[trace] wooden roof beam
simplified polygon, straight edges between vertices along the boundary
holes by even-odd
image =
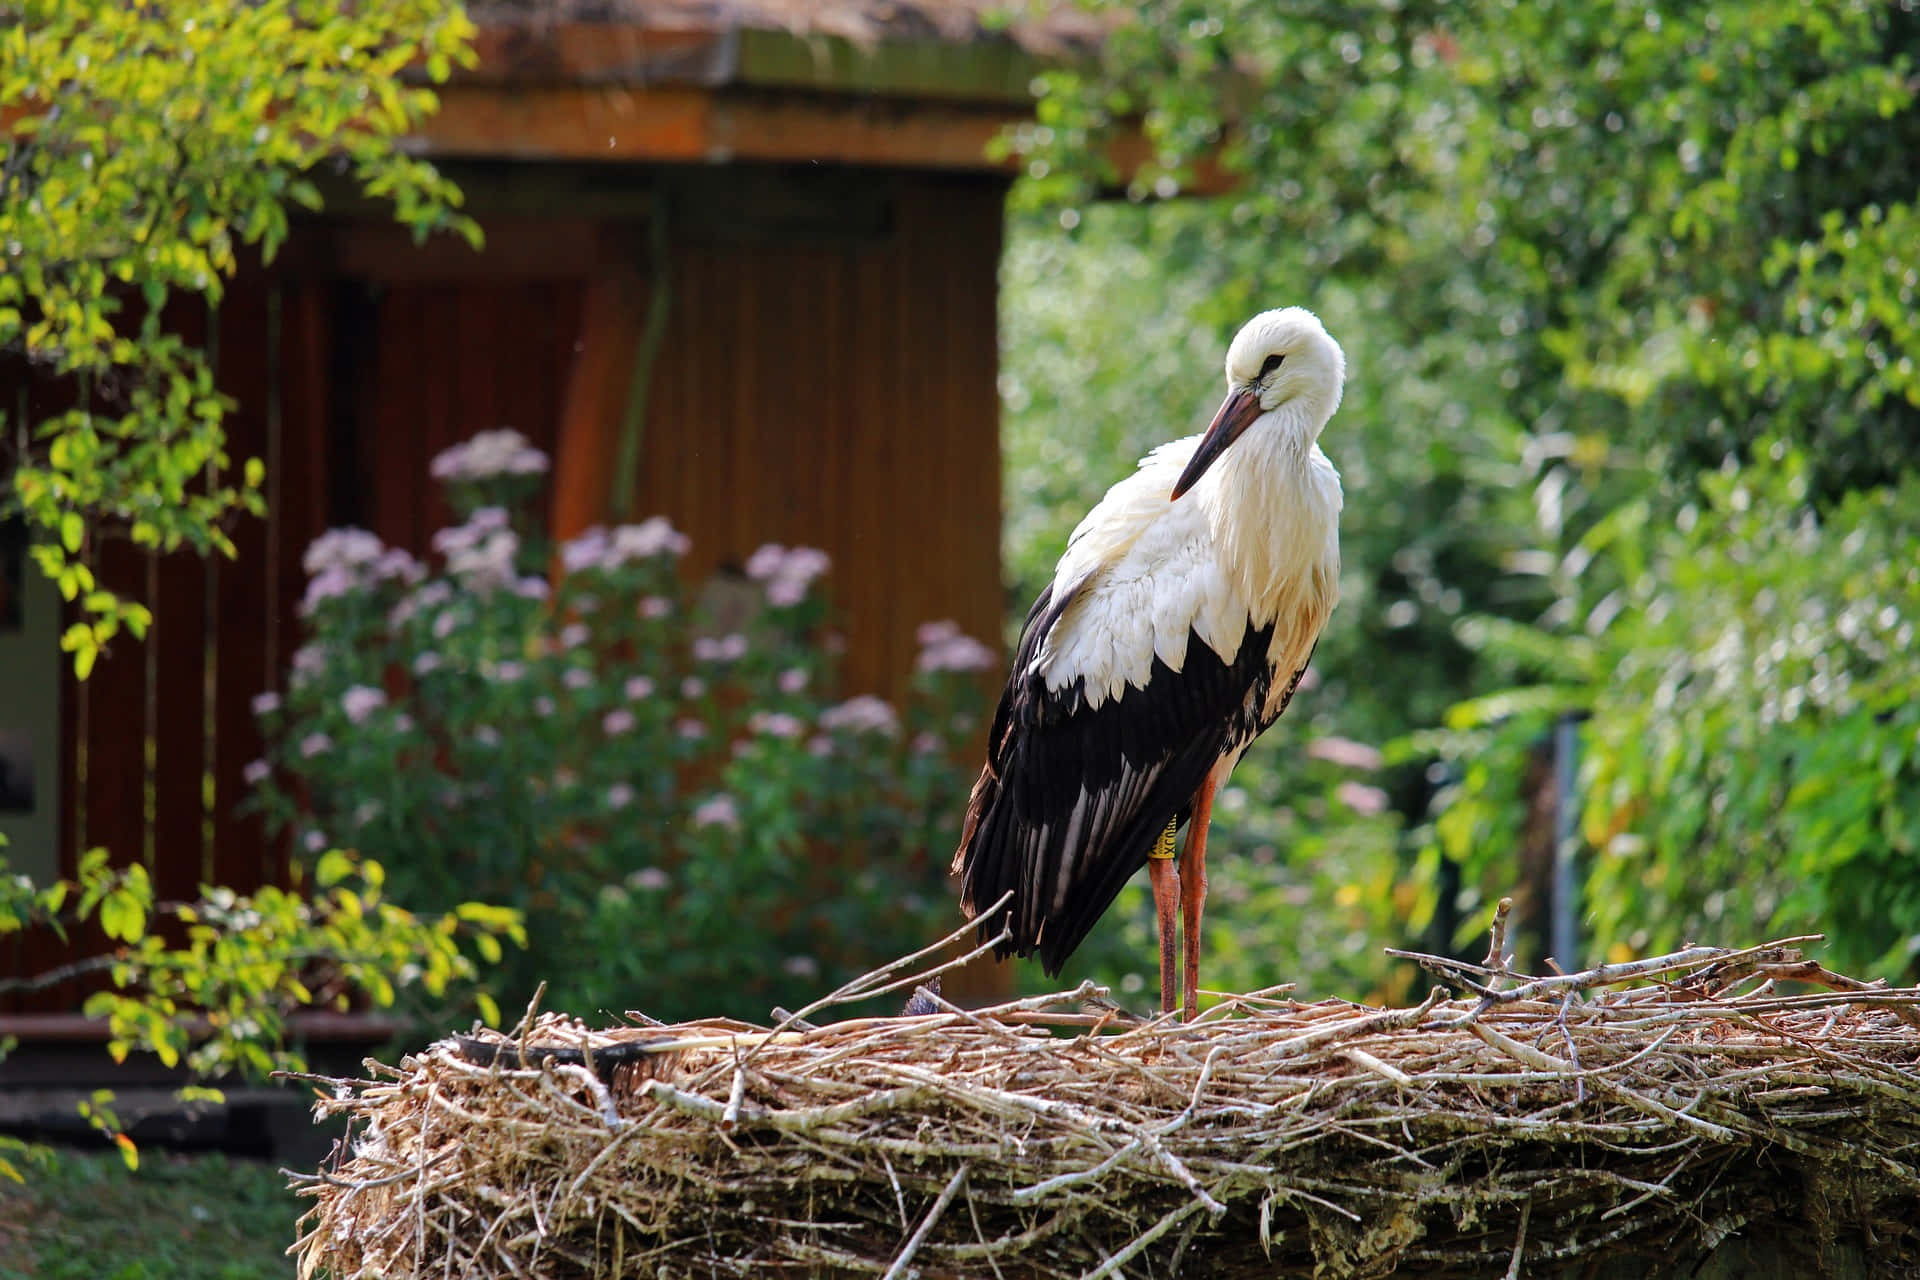
[[[1016,173],[1018,160],[991,161],[986,148],[1006,127],[1030,118],[1029,110],[895,99],[668,86],[654,87],[552,85],[535,88],[455,83],[442,90],[440,111],[426,121],[413,146],[430,156],[642,163],[716,164],[737,162],[806,163]],[[1151,152],[1139,130],[1125,130],[1112,143],[1111,157],[1122,176],[1136,172]],[[1201,165],[1184,194],[1214,194],[1232,188],[1232,178],[1215,162]]]

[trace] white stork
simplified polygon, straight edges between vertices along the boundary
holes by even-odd
[[[953,872],[962,879],[962,908],[971,916],[1012,890],[1009,936],[999,953],[1038,954],[1047,973],[1054,976],[1143,861],[1150,866],[1160,939],[1162,1007],[1173,1009],[1175,900],[1184,924],[1184,1007],[1190,1019],[1196,1006],[1206,838],[1213,797],[1249,744],[1286,710],[1337,598],[1340,481],[1316,441],[1342,398],[1344,354],[1313,314],[1295,306],[1256,315],[1232,340],[1225,362],[1227,396],[1204,434],[1169,443],[1153,451],[1079,523],[1049,585],[1032,606],[991,732],[987,763],[974,787]],[[1175,831],[1184,822],[1189,833],[1178,879],[1173,868]]]

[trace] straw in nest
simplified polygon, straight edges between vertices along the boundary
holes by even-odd
[[[1696,1261],[1743,1232],[1798,1251],[1809,1273],[1849,1257],[1875,1275],[1920,1269],[1920,989],[1890,989],[1824,971],[1787,940],[1739,950],[1702,947],[1571,975],[1524,977],[1506,971],[1497,944],[1483,965],[1412,955],[1451,987],[1406,1010],[1290,1001],[1283,989],[1226,998],[1190,1024],[1126,1018],[1093,986],[970,1012],[932,997],[931,1015],[807,1024],[820,1009],[920,982],[923,953],[860,979],[771,1029],[717,1022],[596,1031],[552,1014],[528,1019],[513,1036],[479,1033],[494,1059],[448,1040],[361,1079],[320,1078],[319,1116],[347,1116],[351,1138],[321,1172],[294,1176],[312,1202],[297,1248],[303,1277],[576,1276],[1212,1276],[1543,1275],[1616,1253]]]

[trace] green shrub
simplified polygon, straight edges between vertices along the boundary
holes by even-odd
[[[305,850],[342,844],[375,853],[390,867],[395,897],[428,908],[473,896],[525,911],[528,952],[502,960],[491,988],[505,1001],[520,1002],[544,979],[551,1003],[578,1009],[636,1007],[663,1018],[727,1012],[756,1016],[939,936],[953,919],[944,875],[970,781],[954,745],[973,736],[990,652],[946,623],[923,627],[920,669],[905,713],[872,696],[836,701],[835,638],[818,580],[828,567],[824,552],[771,545],[697,592],[678,570],[688,542],[663,519],[588,532],[550,551],[522,514],[542,482],[546,458],[511,432],[488,432],[440,456],[433,465],[463,522],[435,534],[436,569],[357,530],[331,531],[308,549],[307,644],[295,655],[288,691],[256,702],[273,748],[254,769],[260,807]]]
[[[1503,887],[1523,752],[1557,710],[1586,710],[1580,790],[1585,840],[1594,851],[1585,891],[1586,916],[1598,949],[1639,951],[1685,940],[1744,942],[1762,933],[1829,932],[1831,957],[1839,966],[1909,978],[1920,970],[1920,672],[1912,657],[1920,612],[1920,481],[1849,494],[1824,514],[1810,505],[1808,460],[1776,442],[1754,464],[1707,475],[1673,528],[1649,523],[1643,506],[1625,508],[1590,532],[1573,554],[1559,626],[1524,628],[1482,619],[1467,624],[1469,637],[1531,667],[1542,682],[1456,706],[1444,747],[1463,763],[1460,787],[1444,799],[1434,834],[1492,894]]]

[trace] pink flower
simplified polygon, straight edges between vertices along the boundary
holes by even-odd
[[[356,571],[375,564],[387,549],[378,537],[362,529],[348,527],[329,530],[314,540],[303,554],[302,567],[308,575],[317,575],[330,569]]]
[[[801,603],[806,597],[806,585],[796,580],[782,577],[774,580],[767,586],[767,596],[769,603],[776,607],[792,607]]]
[[[593,675],[591,671],[581,667],[570,667],[564,674],[562,678],[565,687],[575,691],[583,689],[591,685],[593,681]]]
[[[799,738],[805,731],[805,726],[799,719],[789,714],[777,712],[756,712],[749,718],[748,727],[752,732],[789,740]]]
[[[693,653],[696,660],[711,662],[731,662],[745,656],[748,649],[748,642],[745,636],[739,633],[731,633],[725,636],[696,638],[693,645]]]
[[[453,446],[436,455],[430,463],[430,475],[439,480],[480,480],[502,475],[532,475],[544,473],[549,465],[547,456],[528,442],[519,432],[506,428],[478,433],[468,441]]]
[[[367,685],[354,685],[347,690],[341,699],[342,707],[351,723],[358,725],[364,724],[375,711],[386,705],[387,698],[382,690]]]
[[[316,732],[306,735],[301,741],[298,749],[303,758],[311,759],[322,754],[331,749],[332,741],[326,734]]]
[[[1354,812],[1364,815],[1377,815],[1388,807],[1389,798],[1386,792],[1380,788],[1349,780],[1339,784],[1335,791],[1336,797]]]
[[[609,807],[616,810],[628,807],[633,801],[635,793],[632,787],[625,783],[616,783],[606,791],[606,801]]]
[[[731,829],[738,829],[739,817],[736,804],[732,797],[724,793],[719,793],[704,801],[695,808],[691,816],[692,825],[696,827],[721,826]]]
[[[544,717],[551,716],[557,707],[553,699],[546,695],[540,695],[535,698],[533,705],[537,715]]]
[[[1372,771],[1379,769],[1383,762],[1382,753],[1375,747],[1346,738],[1330,735],[1315,739],[1307,744],[1306,752],[1310,757],[1349,767]]]
[[[271,775],[271,766],[263,759],[257,759],[248,763],[243,770],[243,777],[247,784],[257,786],[266,781]]]
[[[777,678],[777,685],[781,692],[789,694],[796,694],[803,691],[809,682],[810,676],[805,668],[794,667],[781,671]]]
[[[329,567],[311,578],[299,607],[300,616],[311,616],[325,600],[346,596],[360,585],[352,571],[339,567]]]
[[[575,537],[561,544],[560,551],[564,571],[569,574],[601,566],[609,549],[607,532],[603,526],[592,526]]]
[[[644,619],[657,620],[666,617],[672,612],[672,603],[667,598],[655,595],[642,598],[638,606],[638,615]]]
[[[996,656],[985,644],[965,634],[955,634],[923,649],[916,660],[916,669],[926,672],[948,671],[969,672],[992,669]]]
[[[432,672],[444,665],[440,655],[432,651],[423,651],[417,655],[412,664],[411,669],[415,675],[423,676]]]
[[[683,534],[675,530],[663,516],[654,516],[638,525],[619,526],[612,533],[612,551],[619,562],[662,555],[681,556],[690,547],[690,540]]]
[[[808,582],[826,573],[831,565],[831,560],[827,553],[817,548],[797,546],[789,552],[781,571],[782,576],[799,579]]]
[[[681,683],[680,690],[683,697],[690,700],[700,698],[706,691],[706,683],[698,677],[686,677]]]
[[[961,634],[961,628],[952,618],[921,623],[916,629],[916,642],[922,649],[936,646]]]
[[[488,725],[483,725],[474,730],[472,737],[481,746],[491,747],[498,746],[501,741],[501,735],[495,727]]]
[[[870,695],[861,695],[830,707],[821,714],[819,722],[823,729],[856,733],[868,732],[892,735],[898,732],[898,718],[893,708],[886,702]]]
[[[785,563],[786,549],[781,544],[769,543],[759,546],[748,558],[743,569],[749,578],[756,581],[766,581],[776,576]]]
[[[816,548],[798,546],[790,549],[769,542],[756,549],[749,557],[743,569],[751,580],[765,582],[769,602],[777,607],[791,607],[803,601],[812,581],[826,572],[831,562],[827,554]]]
[[[258,694],[251,701],[251,709],[256,716],[264,716],[276,712],[281,707],[281,699],[277,693],[269,691]]]
[[[371,566],[373,576],[379,580],[399,580],[411,585],[419,582],[425,575],[425,568],[406,550],[399,548],[389,548]]]
[[[611,736],[626,734],[635,728],[636,718],[632,712],[624,708],[617,708],[608,712],[603,716],[602,723],[604,732]]]
[[[833,754],[833,744],[830,738],[823,735],[817,735],[809,740],[807,747],[809,754],[818,758],[825,758]]]
[[[509,660],[498,663],[489,674],[494,678],[503,682],[512,682],[517,681],[525,675],[525,665],[517,660]]]
[[[627,877],[627,883],[630,888],[647,891],[659,891],[668,888],[671,880],[666,871],[658,867],[649,866],[637,870]]]
[[[447,552],[447,569],[472,589],[483,592],[509,587],[518,590],[523,579],[517,575],[515,563],[520,547],[519,536],[510,530],[497,530],[486,533],[483,539],[470,546]]]
[[[655,685],[652,679],[643,675],[637,675],[628,678],[625,682],[624,689],[625,696],[630,700],[638,701],[651,697],[655,690]]]
[[[537,576],[525,576],[519,578],[513,585],[514,594],[522,598],[537,601],[544,600],[549,593],[549,585],[545,579]]]
[[[307,851],[316,853],[323,851],[328,845],[327,837],[321,832],[317,830],[311,830],[306,833],[303,843]]]
[[[690,717],[684,717],[675,721],[674,728],[677,735],[685,740],[697,740],[705,737],[707,733],[706,727],[700,720]]]
[[[561,629],[559,636],[559,641],[562,648],[568,650],[577,648],[587,643],[590,635],[589,629],[585,624],[571,623]]]

